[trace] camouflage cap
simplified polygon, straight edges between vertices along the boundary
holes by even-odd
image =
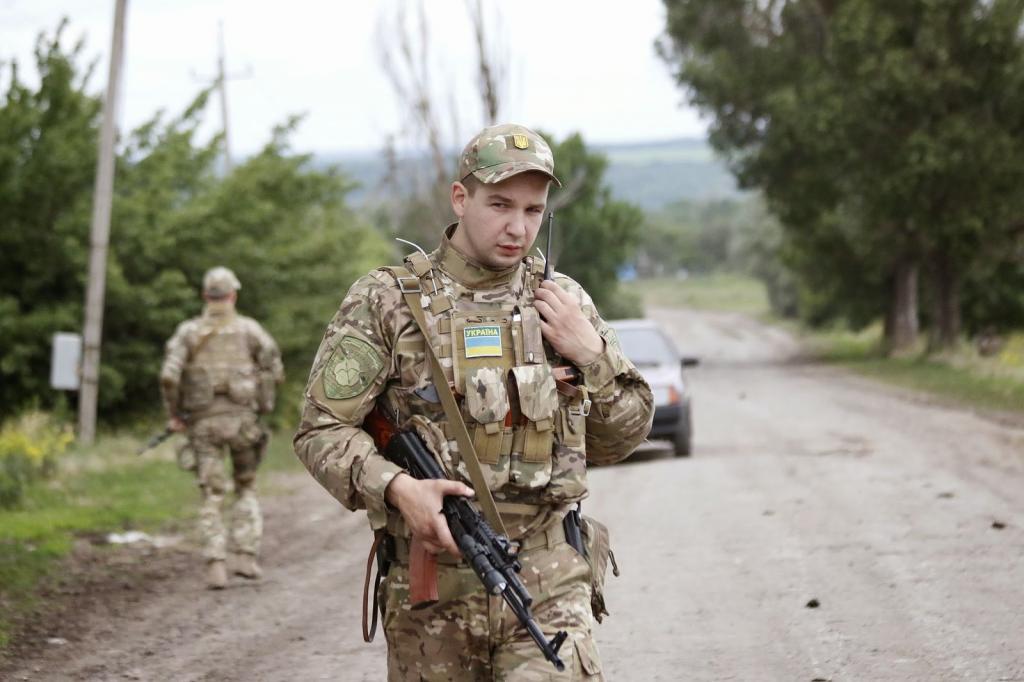
[[[550,177],[557,187],[561,187],[561,183],[554,174],[554,160],[550,147],[542,137],[530,129],[517,124],[503,124],[485,128],[468,143],[460,156],[458,177],[461,181],[472,173],[481,183],[492,184],[524,172],[538,171]]]
[[[203,281],[203,293],[210,296],[217,297],[223,297],[227,296],[231,293],[240,289],[241,285],[235,274],[228,268],[222,266],[218,266],[209,270],[204,274]]]

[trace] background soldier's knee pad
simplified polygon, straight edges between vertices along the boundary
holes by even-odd
[[[200,481],[199,486],[207,496],[214,496],[222,498],[227,493],[227,487],[223,480],[215,480],[213,481]]]
[[[239,495],[251,489],[253,486],[255,479],[255,469],[238,472],[236,470],[234,477],[236,491]]]
[[[222,462],[217,458],[202,457],[198,464],[198,483],[201,489],[209,494],[224,495],[227,489],[227,481]]]

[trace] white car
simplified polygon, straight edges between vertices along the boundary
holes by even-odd
[[[682,356],[671,339],[657,323],[648,319],[630,319],[609,322],[615,331],[625,355],[632,361],[650,385],[654,396],[655,410],[650,439],[669,439],[673,444],[676,456],[690,456],[692,449],[692,437],[693,431],[690,395],[683,374],[683,368],[695,366],[700,362],[695,358]]]

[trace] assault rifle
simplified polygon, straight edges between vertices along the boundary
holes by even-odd
[[[144,445],[137,449],[135,454],[139,456],[156,447],[168,439],[176,433],[169,427],[156,434],[148,441]]]
[[[463,558],[473,570],[489,594],[501,596],[548,660],[560,671],[564,670],[564,664],[557,652],[568,635],[565,631],[559,631],[549,642],[531,614],[532,597],[518,577],[521,567],[514,546],[508,538],[495,532],[474,505],[466,497],[449,495],[444,497],[442,511]],[[443,471],[426,447],[419,435],[413,431],[393,433],[383,451],[387,458],[405,469],[416,479],[447,479]],[[436,559],[414,537],[410,552],[410,600],[414,609],[429,606],[438,600]]]
[[[173,430],[168,426],[162,431],[156,434],[148,441],[143,445],[137,449],[135,454],[139,456],[156,447],[178,432]],[[181,419],[187,422],[187,415],[178,415]]]

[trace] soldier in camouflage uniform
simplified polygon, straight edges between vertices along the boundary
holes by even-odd
[[[429,255],[415,253],[405,260],[405,270],[386,268],[369,273],[352,286],[326,331],[311,370],[302,421],[294,441],[296,453],[315,478],[348,509],[366,508],[372,530],[390,536],[392,566],[380,588],[390,680],[466,680],[601,679],[601,664],[594,641],[590,566],[567,541],[562,521],[572,506],[587,495],[586,465],[611,463],[625,458],[648,434],[653,413],[651,389],[624,355],[587,293],[571,278],[555,272],[553,281],[543,281],[543,261],[528,254],[542,222],[550,183],[558,183],[549,146],[539,135],[519,125],[502,125],[484,129],[464,149],[450,199],[459,222],[446,228],[439,248]],[[439,400],[425,349],[430,343],[457,395],[485,477],[511,539],[519,542],[523,582],[534,598],[533,614],[548,638],[561,628],[570,634],[560,653],[567,670],[559,676],[499,597],[488,595],[460,556],[440,510],[443,495],[471,495],[470,478]],[[416,428],[452,480],[416,480],[381,455],[362,423],[375,407],[403,428]],[[411,536],[437,554],[439,603],[420,610],[410,609],[408,559]],[[428,329],[422,333],[402,294],[416,288]],[[576,384],[554,379],[553,366],[573,364],[581,376]]]
[[[277,344],[258,322],[234,312],[240,283],[229,269],[217,266],[206,273],[203,280],[203,297],[206,303],[202,316],[181,323],[167,343],[160,379],[162,395],[172,430],[188,432],[189,447],[195,453],[197,478],[202,497],[199,522],[207,568],[207,585],[214,590],[227,586],[227,553],[232,552],[234,573],[255,580],[262,575],[257,559],[262,531],[262,518],[254,485],[256,471],[267,446],[269,433],[259,421],[259,414],[273,410],[275,386],[283,380],[283,369]],[[228,487],[223,449],[230,450],[235,497],[228,524],[223,521],[221,506]]]

